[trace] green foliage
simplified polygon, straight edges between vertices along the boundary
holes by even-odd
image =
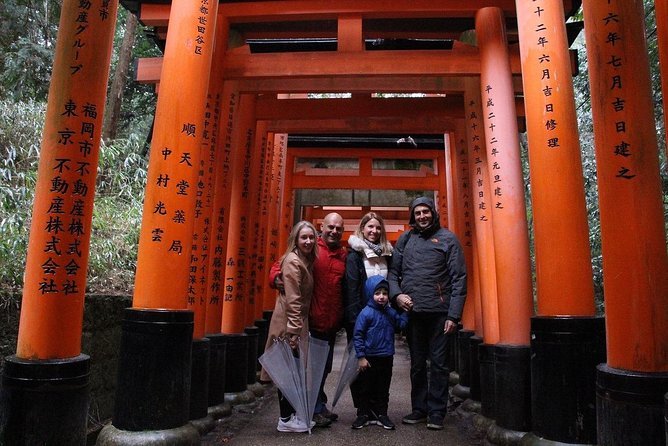
[[[102,146],[100,155],[93,220],[87,287],[90,292],[129,292],[133,283],[141,221],[142,204],[147,172],[147,160],[139,154],[144,142],[136,138],[118,139],[109,144]]]
[[[10,101],[0,101],[0,150],[3,156],[0,165],[0,289],[18,289],[22,284],[23,268],[26,253],[29,227],[37,170],[40,139],[44,121],[45,107],[43,103],[33,101],[21,103]]]
[[[38,2],[27,0],[3,0],[0,4],[0,59],[0,97],[11,98],[15,100],[44,100],[47,96],[60,11],[60,0],[45,0]]]

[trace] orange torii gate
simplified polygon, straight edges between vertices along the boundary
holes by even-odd
[[[248,305],[245,290],[255,285],[237,262],[262,254],[266,263],[276,256],[295,206],[292,189],[330,184],[295,174],[288,133],[375,134],[394,132],[449,133],[448,162],[438,169],[439,198],[449,193],[451,200],[438,201],[462,239],[470,236],[473,291],[481,296],[468,299],[466,325],[479,339],[466,343],[472,368],[471,395],[482,403],[482,415],[492,424],[486,438],[493,443],[507,438],[583,443],[601,444],[652,444],[662,439],[662,396],[668,380],[666,315],[668,275],[656,156],[647,125],[652,122],[647,91],[647,61],[630,63],[645,50],[633,28],[643,15],[640,2],[608,1],[613,17],[592,2],[584,2],[591,52],[600,51],[612,64],[592,67],[592,96],[602,95],[610,106],[595,110],[598,159],[606,168],[599,178],[604,249],[606,284],[607,364],[598,367],[598,418],[594,412],[595,366],[604,361],[602,322],[594,313],[579,160],[570,79],[574,64],[563,19],[580,7],[578,0],[481,0],[351,1],[298,1],[226,2],[216,6],[174,0],[171,5],[152,1],[127,2],[145,25],[155,27],[158,38],[166,40],[165,59],[139,60],[138,80],[161,84],[140,247],[136,293],[123,336],[116,414],[99,444],[129,444],[150,429],[187,445],[197,436],[190,424],[190,373],[208,366],[194,363],[190,356],[192,342],[205,334],[211,342],[210,370],[224,370],[224,346],[231,336],[240,337],[259,309]],[[527,116],[535,225],[538,314],[534,316],[523,181],[519,167],[518,116]],[[189,167],[199,166],[207,96],[221,99],[217,156],[209,180]],[[254,52],[251,45],[229,48],[228,39],[336,39],[336,51]],[[197,255],[191,254],[207,230],[211,237],[205,305],[199,305],[188,285]],[[28,306],[22,315],[20,342],[31,338],[39,327],[64,316],[73,321],[79,316],[58,307],[40,313]],[[260,227],[273,228],[263,247],[241,242],[238,215],[262,220]],[[209,228],[194,225],[198,202],[188,194],[201,180],[203,197],[210,193]],[[625,329],[624,283],[615,277],[627,277],[633,285],[632,337]],[[354,93],[351,99],[278,99],[279,93]],[[374,39],[410,41],[409,50],[372,50],[367,43]],[[161,377],[150,390],[133,372],[141,362]],[[445,97],[403,98],[370,98],[371,93],[428,93]],[[19,348],[19,360],[68,358],[80,352],[29,355]],[[616,219],[637,201],[644,208],[624,217],[632,232],[619,232]],[[219,382],[208,391],[210,406],[220,403],[227,385]],[[168,361],[151,362],[134,351],[170,352]],[[247,204],[256,202],[268,194],[268,213],[251,214]],[[458,41],[462,32],[477,28],[478,47]],[[138,413],[130,401],[140,391],[151,404]],[[414,39],[435,39],[443,45],[437,50],[421,48]],[[374,180],[347,179],[366,188],[379,188]],[[616,114],[627,100],[634,119]],[[600,36],[625,36],[617,47]],[[244,172],[257,164],[255,186]],[[639,85],[643,94],[633,98],[624,92]],[[270,295],[263,290],[262,308],[271,309]],[[166,325],[171,327],[170,338],[156,334]],[[554,368],[554,357],[571,367]],[[30,256],[27,269],[41,268]],[[30,242],[45,236],[36,228]],[[639,418],[651,429],[636,429]],[[620,412],[634,413],[633,417],[618,418]],[[651,255],[652,267],[641,261]],[[629,266],[625,256],[639,260]]]

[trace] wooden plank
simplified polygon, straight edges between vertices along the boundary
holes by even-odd
[[[455,120],[446,118],[420,117],[398,117],[396,118],[361,118],[314,120],[307,119],[299,120],[282,120],[268,121],[268,131],[273,131],[287,133],[386,133],[392,132],[397,133],[440,133],[455,130]]]
[[[254,22],[295,21],[334,19],[343,14],[360,15],[364,18],[390,18],[473,17],[480,8],[491,6],[501,7],[506,16],[515,17],[515,0],[384,0],[381,5],[377,0],[339,0],[335,2],[330,0],[302,0],[300,1],[279,1],[223,3],[219,7],[219,14],[224,15],[233,23]],[[140,20],[147,26],[167,26],[171,4],[143,3],[140,6]]]
[[[413,118],[420,116],[437,116],[455,118],[463,116],[464,111],[463,96],[403,98],[382,98],[358,97],[334,99],[278,99],[274,96],[264,95],[258,99],[256,106],[256,116],[258,120],[278,120],[305,119],[320,119],[366,117],[387,117],[404,116],[408,114]]]
[[[388,190],[388,184],[387,177],[383,176],[373,176],[369,177],[353,176],[338,176],[334,177],[293,175],[291,186],[294,189],[363,189]],[[397,178],[393,181],[392,188],[403,190],[439,190],[439,176],[432,176],[423,178]]]

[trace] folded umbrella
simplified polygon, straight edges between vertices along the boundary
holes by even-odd
[[[349,384],[353,382],[359,373],[358,362],[352,340],[346,347],[342,358],[338,381],[333,399],[332,406],[334,407],[337,403],[344,390]]]
[[[295,410],[297,418],[303,420],[309,427],[310,433],[310,421],[313,415],[329,349],[328,342],[309,337],[305,339],[300,339],[298,351],[294,351],[289,345],[287,339],[277,338],[258,360],[273,382],[288,400]]]

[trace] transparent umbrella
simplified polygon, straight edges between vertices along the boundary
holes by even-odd
[[[313,416],[318,393],[329,349],[328,342],[309,337],[305,339],[300,339],[298,352],[294,352],[285,339],[275,339],[272,345],[260,356],[259,361],[274,383],[293,407],[298,418],[305,421],[309,427],[310,433],[310,421]]]
[[[339,376],[339,380],[336,387],[332,404],[333,408],[337,403],[340,397],[347,386],[354,381],[358,374],[358,361],[355,354],[353,342],[351,341],[347,346],[342,357],[342,359]]]

